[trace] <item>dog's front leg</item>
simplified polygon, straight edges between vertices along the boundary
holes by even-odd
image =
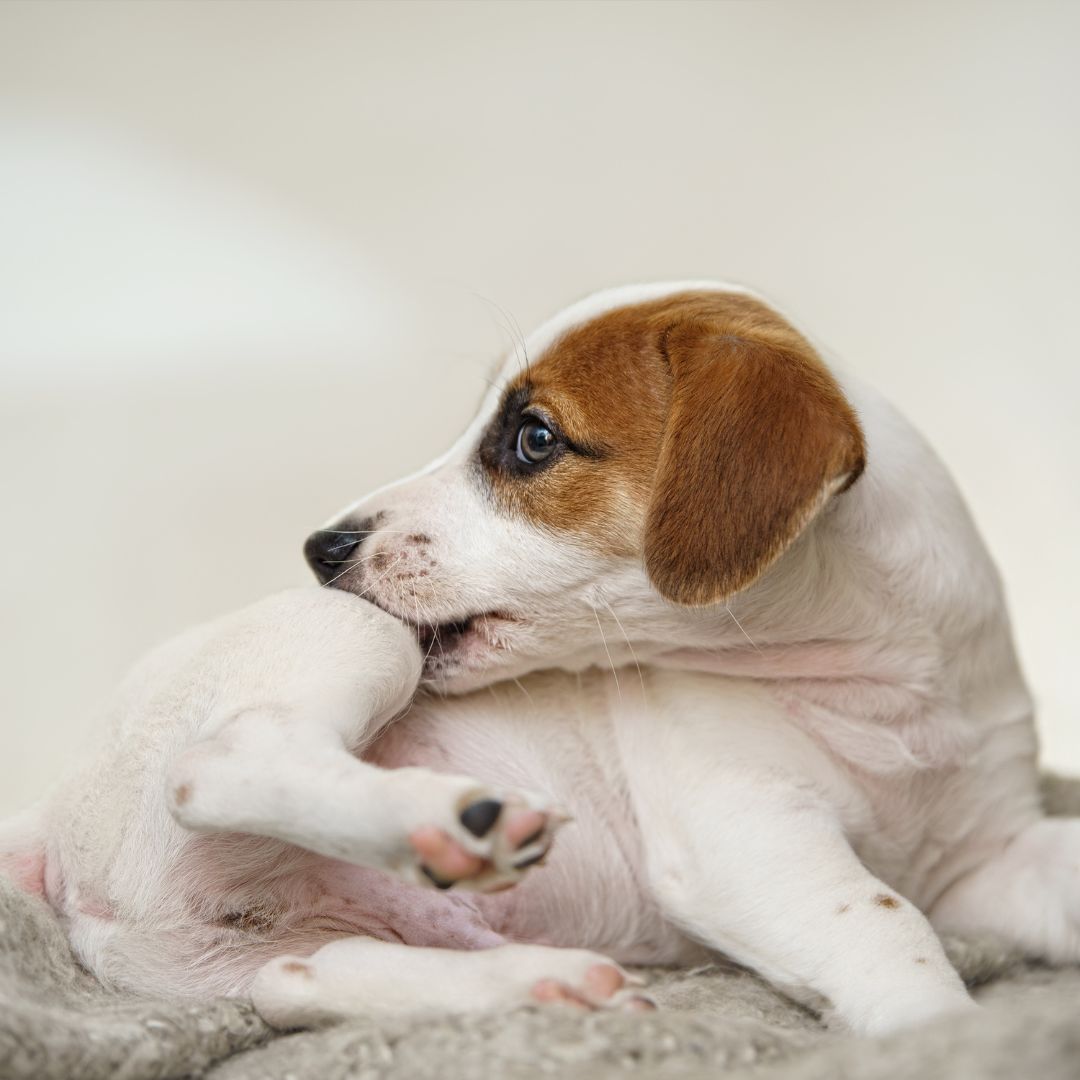
[[[178,699],[178,710],[194,709],[203,701],[206,714],[167,769],[165,798],[172,816],[187,829],[208,832],[242,832],[275,838],[341,860],[394,872],[407,880],[444,887],[457,882],[484,889],[514,881],[546,849],[558,820],[532,796],[493,790],[472,779],[418,768],[381,769],[355,756],[413,696],[421,669],[416,639],[402,624],[364,601],[314,588],[282,594],[245,610],[216,625],[190,665],[190,681],[157,696]]]
[[[945,1013],[975,1007],[926,918],[915,906],[869,872],[853,851],[842,825],[844,785],[823,751],[781,718],[759,691],[747,690],[744,710],[723,716],[702,714],[666,720],[661,728],[648,713],[627,720],[622,735],[635,810],[642,829],[650,886],[666,914],[689,934],[757,972],[798,999],[827,999],[822,1010],[858,1034],[877,1034],[909,1026]]]

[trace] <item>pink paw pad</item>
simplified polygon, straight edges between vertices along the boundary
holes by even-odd
[[[587,969],[582,986],[578,987],[553,979],[540,980],[532,987],[531,996],[535,1001],[546,1004],[561,1004],[588,1011],[617,1005],[630,1011],[653,1011],[657,1007],[646,995],[622,993],[627,989],[627,979],[619,969],[609,964],[594,964]]]
[[[408,840],[420,859],[422,868],[437,886],[448,887],[459,880],[475,876],[485,867],[485,860],[470,853],[447,833],[435,826],[425,826],[413,831]]]
[[[462,882],[484,891],[497,891],[514,884],[522,871],[543,861],[547,853],[554,828],[564,819],[554,814],[491,798],[483,798],[469,803],[460,811],[459,820],[465,830],[484,844],[488,851],[487,855],[476,854],[445,830],[434,825],[421,827],[410,833],[408,839],[417,856],[421,872],[437,887],[445,889]]]

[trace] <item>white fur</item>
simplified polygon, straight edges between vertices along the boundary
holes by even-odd
[[[248,992],[260,964],[254,999],[273,1022],[298,1025],[354,1013],[450,1011],[523,1002],[542,974],[577,986],[599,955],[556,952],[557,945],[595,949],[623,962],[686,962],[718,949],[795,994],[815,999],[852,1029],[874,1034],[972,1005],[931,927],[994,929],[1033,954],[1061,963],[1080,961],[1080,824],[1043,822],[1037,794],[1031,703],[1017,665],[998,577],[950,477],[919,435],[877,394],[848,376],[841,381],[867,432],[869,467],[852,489],[831,500],[782,558],[730,604],[690,610],[662,600],[635,559],[617,558],[494,510],[472,465],[478,440],[500,401],[497,386],[457,445],[427,469],[356,503],[333,527],[345,529],[379,515],[360,562],[339,580],[393,614],[421,625],[498,612],[460,655],[427,666],[428,680],[449,699],[422,691],[405,716],[385,726],[413,692],[420,658],[403,624],[338,591],[304,590],[273,599],[171,645],[148,660],[120,695],[110,747],[47,808],[46,890],[85,962],[105,978],[164,990],[180,956],[188,965],[180,989]],[[572,813],[544,871],[516,886],[516,900],[437,898],[443,906],[404,920],[412,941],[446,917],[432,943],[476,947],[514,940],[546,943],[525,954],[412,952],[354,937],[383,882],[345,863],[418,879],[409,831],[431,823],[493,864],[499,884],[521,877],[500,834],[477,840],[458,823],[462,801],[484,795],[543,810],[559,804]],[[227,896],[249,905],[258,889],[279,900],[274,933],[244,954],[203,934]],[[570,308],[523,343],[533,360],[570,327],[612,308],[707,284],[695,282],[607,291]],[[236,848],[236,873],[202,842],[241,831],[279,846]],[[286,968],[283,956],[322,948],[307,966]],[[389,905],[421,905],[414,890]],[[527,358],[510,356],[501,383]]]

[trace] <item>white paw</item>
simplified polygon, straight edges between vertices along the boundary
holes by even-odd
[[[1012,840],[1002,852],[956,884],[936,904],[930,916],[937,929],[963,936],[988,932],[1022,951],[1025,955],[1058,964],[1080,963],[1080,818],[1046,818],[1031,825]]]
[[[880,1036],[921,1026],[948,1016],[957,1017],[980,1011],[979,1007],[965,991],[943,988],[936,992],[928,992],[906,997],[898,993],[876,1001],[869,995],[859,1008],[840,1013],[826,1013],[825,1017],[830,1026],[837,1026],[862,1036]]]
[[[382,1021],[498,1012],[530,1004],[554,1004],[581,1010],[651,1011],[656,1005],[639,989],[645,984],[605,957],[591,951],[514,944],[470,952],[405,946],[364,938],[345,938],[326,945],[310,956],[281,956],[269,962],[256,974],[251,993],[253,1004],[267,1022],[278,1028],[311,1027],[359,1015]]]

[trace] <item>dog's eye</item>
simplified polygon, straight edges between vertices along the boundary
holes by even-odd
[[[516,457],[525,464],[537,464],[550,456],[557,446],[557,437],[541,420],[529,419],[519,428],[516,445]]]

